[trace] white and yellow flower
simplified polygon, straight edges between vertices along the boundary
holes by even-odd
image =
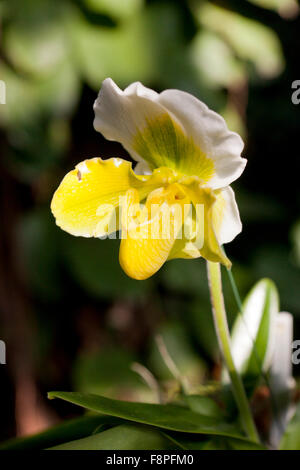
[[[66,175],[54,195],[51,206],[57,225],[75,236],[98,237],[121,228],[126,236],[122,237],[120,249],[120,264],[128,275],[136,279],[145,279],[157,272],[168,259],[201,257],[231,266],[220,245],[231,241],[241,230],[241,223],[233,191],[229,184],[239,177],[244,169],[246,162],[241,156],[243,142],[237,134],[229,131],[223,118],[190,94],[177,90],[167,90],[159,94],[139,83],[133,83],[123,91],[110,79],[105,79],[94,106],[95,114],[94,128],[103,134],[107,139],[120,142],[137,162],[134,171],[130,162],[117,158],[105,160],[96,157],[77,164],[76,169]],[[166,209],[172,216],[170,222],[173,228],[169,237],[157,237],[145,236],[154,223],[162,229],[164,224],[164,213]],[[179,217],[175,207],[191,204],[192,209],[179,224],[187,222],[191,234],[177,237]],[[121,223],[110,224],[112,212],[123,209]],[[204,207],[203,219],[204,223],[200,223],[195,209],[199,204]],[[132,229],[124,222],[124,218],[132,217],[136,222]],[[197,243],[198,230],[202,231],[203,244]],[[154,203],[159,208],[153,217],[151,209]],[[133,211],[142,201],[146,205],[138,211]]]

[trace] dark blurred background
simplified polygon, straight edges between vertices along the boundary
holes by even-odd
[[[0,104],[0,209],[1,231],[0,262],[0,337],[7,345],[7,365],[0,365],[0,439],[35,432],[81,412],[66,403],[47,402],[46,393],[50,390],[73,390],[93,392],[120,399],[154,401],[153,393],[130,367],[136,361],[145,365],[172,391],[172,379],[162,363],[153,340],[154,333],[162,334],[171,355],[197,389],[204,387],[218,376],[218,355],[211,317],[204,260],[168,262],[157,275],[145,282],[128,279],[118,264],[118,240],[91,240],[72,237],[58,229],[50,212],[51,197],[65,173],[80,161],[93,156],[130,158],[119,144],[105,141],[93,128],[93,104],[103,79],[111,76],[121,88],[137,80],[158,91],[168,88],[177,88],[191,92],[225,117],[230,128],[240,133],[246,142],[244,156],[249,160],[244,174],[234,185],[244,227],[242,234],[228,246],[227,252],[233,260],[233,269],[242,297],[260,277],[272,277],[279,290],[282,310],[293,312],[295,320],[294,338],[300,338],[300,221],[299,158],[300,106],[292,105],[292,81],[299,79],[300,23],[298,3],[294,0],[163,1],[147,0],[8,0],[0,2],[0,79],[6,84],[6,104]],[[230,322],[238,312],[224,272],[226,301]]]

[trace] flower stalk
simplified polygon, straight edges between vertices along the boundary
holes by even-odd
[[[240,414],[243,427],[248,437],[255,442],[259,442],[259,438],[253,419],[242,381],[238,372],[235,366],[231,352],[230,337],[226,314],[222,289],[222,285],[220,265],[221,264],[209,261],[207,263],[207,268],[212,307],[215,328],[218,339],[220,349],[227,369],[230,377],[233,392]]]

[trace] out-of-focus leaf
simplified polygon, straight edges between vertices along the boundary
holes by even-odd
[[[254,378],[259,376],[262,370],[266,371],[270,365],[274,346],[274,334],[275,318],[279,311],[279,299],[277,290],[275,285],[270,279],[261,279],[251,290],[245,300],[243,306],[243,312],[237,318],[233,326],[231,336],[231,349],[233,357],[237,370],[245,377],[249,377]]]
[[[141,81],[147,83],[160,82],[163,88],[171,87],[175,88],[194,89],[199,93],[199,77],[197,77],[189,56],[185,42],[181,16],[182,12],[179,3],[163,3],[161,4],[155,3],[146,6],[123,21],[115,27],[101,27],[91,24],[82,16],[78,16],[77,22],[73,24],[73,32],[74,54],[84,77],[92,88],[98,90],[102,80],[108,76],[112,77],[121,87],[126,86],[133,81]],[[202,93],[206,92],[205,86]]]
[[[198,297],[201,301],[209,301],[209,292],[207,280],[206,263],[204,259],[201,258],[196,260],[190,260],[178,259],[172,260],[165,264],[159,273],[162,283],[172,292],[174,296],[178,294],[187,296],[188,295],[192,298]],[[238,286],[240,291],[243,292],[249,288],[253,279],[249,275],[249,271],[244,267],[234,262],[234,268],[239,284]],[[231,295],[232,291],[228,279],[224,275],[224,289],[226,301],[229,300],[228,309],[229,311],[237,305]]]
[[[58,245],[58,235],[49,210],[40,209],[34,212],[28,213],[20,222],[18,233],[19,237],[19,241],[28,275],[30,284],[34,292],[41,298],[51,300],[57,299],[60,295],[63,287],[61,282]]]
[[[51,116],[64,117],[72,110],[79,93],[79,79],[72,55],[72,44],[69,33],[69,25],[73,21],[75,10],[69,2],[60,2],[56,5],[50,0],[41,1],[31,0],[26,2],[26,15],[20,8],[17,0],[5,1],[5,20],[2,35],[2,46],[5,51],[6,62],[0,63],[0,77],[5,81],[7,88],[7,104],[1,113],[1,121],[16,132],[24,130],[38,122],[43,126],[43,122]],[[22,138],[11,136],[11,142],[20,140],[22,147]],[[39,147],[43,149],[42,155],[51,143]],[[31,153],[32,149],[25,143],[24,148]],[[30,133],[32,140],[36,138],[35,132]]]
[[[20,77],[9,67],[7,65],[0,61],[0,73],[1,79],[6,83],[6,106],[1,106],[0,125],[18,124],[18,122],[25,122],[28,116],[32,116],[35,112],[36,108],[35,93],[30,81]]]
[[[17,132],[21,133],[25,133],[26,129],[39,126],[42,128],[46,119],[52,117],[56,119],[63,118],[65,119],[73,110],[79,95],[79,81],[78,76],[71,64],[67,62],[61,65],[55,72],[37,80],[26,77],[18,76],[14,71],[4,64],[0,62],[0,75],[6,84],[7,91],[6,96],[6,106],[1,107],[0,124],[8,126],[11,137],[11,142],[13,146],[17,141],[19,147],[24,148],[25,152],[29,147],[29,143],[36,138],[36,131],[29,134],[26,141],[13,137]],[[43,146],[43,153],[47,147]],[[40,149],[40,158],[42,153]],[[41,128],[37,131],[41,132]]]
[[[206,443],[206,444],[199,448],[199,450],[268,450],[263,446],[250,441],[243,441],[238,439],[228,438],[214,438]],[[196,448],[193,449],[197,450]]]
[[[247,222],[277,222],[284,217],[285,209],[284,205],[279,202],[281,201],[275,201],[270,197],[266,194],[256,194],[252,192],[250,193],[241,188],[238,194],[238,203],[241,215],[243,213],[243,220]],[[259,212],[257,208],[259,204]]]
[[[219,101],[215,93],[209,93],[207,87],[203,86],[192,61],[190,56],[189,49],[190,45],[185,36],[185,28],[193,29],[193,24],[187,23],[186,16],[183,23],[183,8],[180,2],[154,2],[144,9],[144,13],[141,19],[141,27],[147,39],[147,43],[153,58],[154,69],[152,71],[152,77],[147,78],[159,82],[162,89],[167,88],[176,88],[188,91],[198,96],[200,92],[204,94],[198,97],[204,99],[207,94],[213,101]]]
[[[51,71],[59,67],[65,58],[66,50],[66,40],[64,36],[64,29],[57,24],[53,24],[45,27],[45,25],[41,26],[39,31],[32,30],[30,27],[26,26],[21,29],[14,22],[6,33],[5,41],[6,45],[6,50],[15,66],[25,72],[43,75],[47,75]]]
[[[43,184],[44,194],[49,190],[50,185],[50,181],[47,189],[48,171],[56,165],[61,158],[64,150],[69,140],[69,126],[67,121],[59,119],[39,123],[35,120],[29,121],[22,126],[10,128],[8,135],[13,146],[6,162],[10,169],[17,179],[26,183],[30,183],[40,189]]]
[[[240,83],[245,77],[245,71],[242,63],[235,57],[231,48],[215,34],[209,31],[204,30],[199,32],[195,38],[191,47],[191,54],[192,60],[206,86],[211,87],[225,87],[234,86]]]
[[[240,114],[235,106],[229,101],[228,101],[225,108],[221,110],[220,111],[221,116],[222,115],[226,122],[229,129],[237,133],[244,139],[246,139],[247,132],[245,124]]]
[[[206,300],[204,299],[199,300],[197,299],[193,302],[187,307],[187,318],[191,325],[191,332],[204,351],[212,360],[217,361],[219,355],[219,351],[217,339],[214,326],[210,302],[209,301],[209,293]]]
[[[200,344],[207,354],[215,359],[218,353],[218,349],[209,300],[209,292],[207,282],[206,265],[203,260],[181,260],[173,260],[165,264],[160,272],[161,280],[165,286],[170,290],[173,296],[184,295],[185,299],[178,313],[179,316],[184,316],[187,326],[190,326],[190,332]],[[186,299],[187,295],[192,299],[189,303]]]
[[[109,425],[109,426],[118,424],[122,421],[117,418],[97,415],[95,416],[86,416],[66,421],[38,434],[22,438],[13,439],[0,444],[0,450],[27,450],[42,449],[60,444],[68,441],[82,438],[91,434],[102,425]]]
[[[168,439],[162,435],[159,431],[147,426],[128,424],[123,424],[82,439],[81,439],[56,446],[49,450],[154,450],[166,450],[175,448]]]
[[[26,5],[26,14],[20,14],[20,8],[14,8],[16,2],[12,1],[7,13],[11,16],[11,20],[4,32],[3,41],[6,53],[16,69],[27,74],[33,74],[37,76],[45,76],[51,71],[57,71],[62,64],[69,56],[70,51],[66,23],[72,19],[72,10],[70,4],[66,2],[60,2],[56,4],[48,0],[42,2],[30,0]]]
[[[138,359],[132,354],[121,348],[115,347],[96,353],[85,353],[80,355],[75,361],[73,368],[73,378],[74,388],[81,392],[89,392],[113,398],[123,397],[126,396],[135,401],[153,401],[155,397],[152,392],[143,382],[139,375],[131,370],[131,364]]]
[[[159,274],[161,276],[163,284],[176,293],[180,293],[203,296],[207,296],[208,290],[206,279],[206,266],[204,260],[194,260],[194,261],[179,259],[175,259],[165,264]]]
[[[206,366],[204,362],[194,351],[188,337],[187,333],[183,328],[181,323],[169,323],[166,324],[156,332],[161,335],[168,352],[182,376],[186,377],[192,388],[194,388],[202,382],[206,371]],[[159,379],[166,380],[173,378],[171,373],[165,364],[158,349],[157,344],[153,342],[150,353],[149,360],[150,368]]]
[[[293,245],[293,253],[295,257],[295,260],[299,266],[300,264],[300,221],[298,221],[294,226],[292,229],[291,233],[291,237]]]
[[[70,65],[65,63],[53,74],[35,81],[26,77],[18,76],[12,69],[0,62],[0,76],[5,81],[7,90],[7,104],[1,108],[0,124],[7,127],[7,133],[11,148],[6,162],[19,180],[35,182],[41,173],[55,165],[69,142],[69,124],[67,118],[73,109],[78,97],[79,89],[78,77]]]
[[[159,274],[161,281],[171,292],[172,296],[178,304],[180,296],[184,295],[185,300],[179,308],[177,315],[184,316],[186,325],[189,332],[200,344],[205,351],[212,359],[216,360],[219,352],[213,321],[207,281],[206,264],[202,258],[198,260],[173,260],[165,264]],[[248,291],[249,287],[254,281],[248,270],[234,262],[234,269],[238,283],[239,290],[243,293]],[[229,282],[227,276],[223,276],[223,285],[230,324],[235,317],[236,309],[236,303],[232,295],[232,290]],[[190,301],[186,300],[188,296]]]
[[[219,438],[219,449],[225,449],[223,448],[230,450],[266,450],[268,449],[264,446],[250,441],[243,441],[239,439],[227,438],[223,439]],[[217,440],[218,438],[216,438],[216,442]]]
[[[199,7],[198,13],[198,17],[203,26],[221,35],[231,46],[235,52],[241,59],[252,62],[255,66],[258,73],[264,77],[269,78],[276,76],[282,71],[284,64],[284,59],[280,43],[278,37],[271,29],[256,21],[246,18],[239,14],[225,9],[207,2],[206,2]]]
[[[280,298],[282,311],[283,310],[289,311],[296,315],[300,315],[300,292],[299,288],[300,282],[300,272],[298,266],[293,263],[289,249],[286,245],[270,245],[269,245],[258,250],[255,255],[253,262],[253,271],[258,278],[262,276],[268,276],[272,278],[276,285],[280,286]]]
[[[42,111],[46,112],[55,117],[69,115],[74,110],[74,106],[76,105],[80,90],[79,79],[76,69],[70,62],[66,61],[53,73],[42,79],[37,83],[33,82],[36,92],[36,99]]]
[[[127,420],[150,425],[165,429],[189,433],[220,435],[234,437],[243,439],[243,436],[236,427],[216,418],[201,415],[183,407],[174,405],[163,405],[127,402],[114,400],[91,394],[84,394],[73,392],[48,392],[49,399],[59,398],[91,410],[106,414],[110,416],[116,416]]]
[[[222,410],[212,398],[204,396],[198,395],[185,395],[183,398],[191,410],[195,412],[203,415],[210,416],[218,418],[224,418],[224,414]]]
[[[151,76],[151,71],[155,69],[151,52],[151,48],[147,40],[145,31],[142,27],[140,16],[138,15],[115,28],[101,27],[91,24],[85,20],[82,16],[78,16],[77,20],[73,25],[73,32],[74,54],[79,67],[84,77],[92,88],[98,90],[103,79],[110,76],[121,86],[136,80],[142,81]]]
[[[300,404],[298,404],[295,413],[292,418],[288,424],[279,446],[280,450],[300,450]]]
[[[105,14],[117,19],[125,19],[133,15],[137,14],[143,5],[145,0],[84,0],[85,5],[93,11],[98,13]]]
[[[299,6],[297,2],[297,0],[247,0],[252,3],[264,8],[277,11],[284,17],[292,17],[296,16],[299,11]]]
[[[118,262],[119,244],[119,240],[109,239],[104,240],[94,239],[76,238],[65,235],[64,251],[66,265],[72,275],[79,283],[83,287],[93,296],[110,299],[111,298],[121,297],[126,298],[141,297],[150,290],[152,284],[151,280],[141,281],[137,281],[130,278],[123,272]]]
[[[172,433],[168,432],[164,432],[164,436],[165,435],[180,448],[186,450],[266,450],[266,448],[259,444],[254,443],[245,439],[244,440],[226,437],[215,437],[208,439],[202,439],[200,440],[198,436],[185,435],[184,437],[178,433]]]

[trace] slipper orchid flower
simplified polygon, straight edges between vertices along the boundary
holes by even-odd
[[[166,90],[159,94],[138,82],[130,85],[123,91],[110,79],[105,79],[94,106],[95,114],[94,126],[106,139],[120,142],[137,163],[133,170],[131,162],[118,158],[103,159],[93,158],[79,163],[74,170],[66,175],[53,197],[51,208],[58,226],[73,235],[87,237],[102,237],[122,229],[119,258],[121,266],[128,275],[136,279],[145,279],[156,273],[167,260],[175,258],[197,258],[201,256],[210,261],[220,262],[230,268],[231,263],[223,251],[221,245],[231,241],[241,230],[241,222],[233,191],[229,185],[240,176],[247,162],[241,155],[243,143],[238,134],[229,131],[223,118],[193,96],[185,92],[177,90]],[[153,225],[161,234],[166,225],[166,213],[170,229],[168,236],[151,236]],[[113,212],[122,214],[115,223],[111,224]],[[191,207],[183,215],[176,208]],[[203,207],[202,217],[197,212],[197,206]],[[182,225],[189,227],[182,235]]]

